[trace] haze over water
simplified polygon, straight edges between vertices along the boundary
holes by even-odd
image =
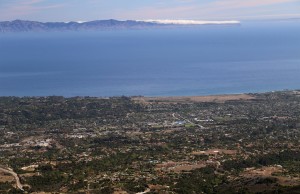
[[[245,22],[240,26],[203,26],[195,28],[136,30],[88,32],[24,33],[0,34],[0,96],[43,96],[52,95],[75,96],[118,96],[122,95],[171,96],[200,95],[259,92],[288,89],[300,89],[300,20],[296,21],[266,22]]]

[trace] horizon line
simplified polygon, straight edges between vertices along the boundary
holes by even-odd
[[[248,21],[281,21],[296,20],[300,20],[300,17],[290,17],[292,18],[288,18],[268,19],[244,19],[238,20],[234,19],[226,20],[211,20],[191,19],[120,19],[108,18],[104,19],[84,20],[76,20],[62,21],[64,20],[58,21],[44,21],[38,20],[24,19],[18,18],[10,20],[0,20],[0,22],[4,22],[23,21],[28,21],[46,23],[70,23],[70,22],[83,23],[95,21],[115,20],[118,21],[133,21],[148,22],[159,23],[163,21],[169,22],[172,21],[176,22],[179,21],[188,21],[196,23],[199,22],[199,25],[201,24],[200,22],[233,22],[240,23]],[[172,23],[167,23],[170,24],[174,24]]]

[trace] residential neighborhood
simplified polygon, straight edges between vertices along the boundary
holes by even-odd
[[[274,92],[249,94],[196,97],[127,97],[123,96],[107,98],[83,97],[66,98],[57,96],[41,97],[0,97],[0,188],[0,193],[112,193],[117,194],[148,193],[290,193],[300,190],[300,91],[280,91]]]

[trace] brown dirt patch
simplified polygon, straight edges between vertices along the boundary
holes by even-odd
[[[176,173],[179,173],[183,171],[191,171],[197,169],[203,168],[206,167],[206,164],[202,163],[198,164],[184,165],[175,166],[172,170]]]
[[[249,177],[254,176],[261,176],[265,177],[272,176],[273,173],[278,173],[283,172],[283,169],[281,167],[275,166],[267,166],[269,167],[255,168],[249,168],[245,170],[242,174],[242,175],[246,177],[251,176]]]
[[[158,191],[166,189],[170,188],[169,187],[164,185],[155,185],[149,184],[148,187],[152,190]]]
[[[19,177],[24,178],[29,177],[36,176],[40,175],[37,173],[23,173],[25,174],[20,174]]]
[[[180,173],[184,171],[189,171],[197,169],[206,167],[206,163],[204,162],[191,163],[187,162],[176,162],[168,161],[170,162],[160,163],[162,164],[157,164],[155,168],[156,171],[172,171],[176,173]]]
[[[9,174],[2,172],[0,172],[0,182],[4,183],[7,182],[14,182],[15,181],[14,177]]]
[[[278,184],[282,185],[283,186],[295,186],[300,185],[300,181],[299,177],[282,176],[278,175],[278,176],[273,174],[280,173],[284,172],[284,169],[282,167],[278,166],[267,166],[269,167],[264,167],[256,169],[257,168],[252,168],[246,169],[242,174],[241,172],[241,176],[248,178],[263,177],[263,178],[272,177],[277,179]]]

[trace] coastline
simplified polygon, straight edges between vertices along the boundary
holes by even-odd
[[[286,89],[284,90],[276,90],[259,92],[237,93],[231,93],[200,95],[181,95],[159,96],[129,95],[99,96],[87,95],[83,96],[77,95],[72,96],[54,95],[48,95],[42,96],[44,95],[38,96],[39,95],[25,96],[4,95],[0,95],[0,98],[44,98],[51,97],[72,98],[93,98],[102,99],[119,98],[124,97],[132,99],[134,101],[142,103],[181,103],[185,103],[192,102],[190,103],[199,102],[214,102],[223,103],[227,101],[233,101],[250,100],[257,99],[257,95],[262,94],[278,92],[289,92],[300,93],[300,89]]]
[[[133,100],[139,102],[148,104],[149,103],[166,103],[191,102],[217,102],[222,103],[226,101],[239,100],[250,100],[255,99],[255,96],[251,94],[245,94],[247,93],[243,94],[225,94],[213,95],[193,96],[176,96],[148,97],[142,97],[144,96],[138,97],[132,97]]]

